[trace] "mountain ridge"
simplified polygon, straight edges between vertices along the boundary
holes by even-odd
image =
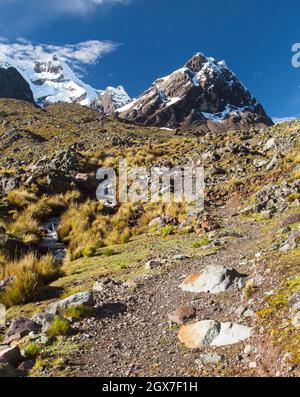
[[[200,52],[194,55],[182,68],[176,70],[169,75],[155,80],[150,88],[140,95],[135,101],[117,110],[119,117],[145,125],[173,128],[202,128],[215,131],[234,129],[246,129],[254,125],[269,126],[273,124],[272,120],[267,116],[262,106],[252,95],[229,68],[224,61],[217,62],[215,59],[206,57]]]
[[[35,102],[41,107],[58,102],[72,103],[89,107],[134,123],[149,126],[174,129],[178,128],[217,131],[240,130],[246,130],[254,126],[259,127],[272,126],[273,122],[267,115],[263,107],[223,61],[217,61],[198,52],[180,68],[174,71],[167,76],[155,80],[151,86],[136,99],[131,99],[122,86],[115,87],[108,87],[104,90],[98,90],[80,80],[68,65],[54,54],[48,59],[38,60],[34,62],[24,61],[16,61],[4,55],[0,55],[0,66],[4,69],[13,68],[20,73],[30,86]]]

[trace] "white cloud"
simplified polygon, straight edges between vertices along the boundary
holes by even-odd
[[[287,122],[299,119],[300,117],[300,115],[296,115],[298,116],[284,117],[273,117],[272,119],[275,124],[284,123],[282,122]]]
[[[132,0],[50,0],[39,0],[38,5],[36,0],[0,0],[0,4],[26,3],[28,7],[32,7],[35,9],[40,6],[43,9],[47,9],[52,12],[59,14],[86,14],[92,11],[97,7],[102,6],[125,5],[129,4]]]
[[[62,46],[49,44],[35,44],[23,38],[18,38],[16,43],[4,42],[0,40],[0,52],[18,61],[33,61],[41,59],[48,59],[51,55],[56,54],[63,60],[68,63],[74,68],[80,71],[84,65],[95,64],[102,56],[115,50],[119,45],[110,41],[105,41],[91,40],[74,44],[67,44]]]

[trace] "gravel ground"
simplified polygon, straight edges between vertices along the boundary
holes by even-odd
[[[242,230],[241,237],[231,239],[217,253],[198,259],[189,258],[178,261],[168,261],[171,265],[161,264],[162,272],[158,275],[145,278],[142,283],[134,288],[125,288],[121,286],[111,286],[97,297],[99,307],[98,314],[77,324],[78,334],[73,338],[83,347],[69,359],[65,370],[69,375],[94,377],[111,376],[202,376],[249,375],[255,366],[248,354],[244,354],[245,346],[251,344],[251,339],[233,346],[221,348],[206,348],[201,351],[192,351],[181,345],[177,338],[179,326],[170,324],[167,315],[180,306],[192,306],[196,311],[196,319],[202,320],[209,319],[220,321],[233,321],[252,326],[256,318],[242,318],[236,311],[243,303],[242,292],[237,290],[228,291],[219,295],[185,293],[178,286],[184,277],[209,265],[221,265],[235,268],[242,273],[251,274],[250,262],[259,247],[259,230],[255,224],[245,223],[231,218],[226,227],[230,230]],[[222,359],[220,363],[208,366],[199,365],[198,360],[201,354],[215,352],[221,355]],[[159,253],[163,259],[163,253]]]

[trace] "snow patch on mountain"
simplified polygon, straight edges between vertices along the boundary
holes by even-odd
[[[39,60],[34,62],[20,61],[16,61],[4,54],[0,54],[0,67],[6,68],[13,67],[18,70],[23,77],[29,84],[33,94],[35,102],[39,105],[42,106],[59,102],[76,103],[85,106],[92,106],[96,101],[100,102],[105,98],[110,98],[111,103],[111,107],[114,111],[118,108],[128,104],[131,100],[122,86],[115,88],[109,87],[105,90],[97,90],[80,80],[68,65],[55,55],[51,55],[46,59]],[[104,107],[100,104],[97,110],[104,111]]]
[[[99,92],[98,96],[94,100],[91,104],[91,107],[101,111],[108,114],[114,114],[118,108],[123,107],[132,102],[132,100],[121,85],[116,88],[112,87],[108,87],[104,90]]]

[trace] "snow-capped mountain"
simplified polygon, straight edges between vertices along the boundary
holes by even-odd
[[[34,62],[26,61],[16,61],[2,54],[0,57],[0,67],[6,68],[13,67],[20,73],[30,86],[36,103],[41,106],[53,103],[62,102],[75,103],[84,106],[94,106],[96,99],[99,106],[99,110],[109,113],[114,112],[118,107],[126,105],[130,99],[123,88],[119,87],[115,89],[111,87],[105,90],[98,90],[93,88],[79,79],[69,66],[55,55],[51,56],[46,60],[38,60]],[[108,106],[107,96],[112,98],[112,105]],[[104,105],[101,104],[103,100]]]
[[[254,125],[262,126],[273,125],[272,121],[266,114],[263,108],[227,66],[223,60],[219,62],[198,52],[181,68],[166,76],[155,81],[150,88],[137,99],[117,110],[119,117],[145,125],[172,128],[197,128],[218,131],[233,129],[246,129]]]
[[[100,92],[98,96],[92,102],[90,106],[91,107],[107,114],[113,114],[117,109],[126,105],[132,101],[122,86],[118,86],[117,88],[111,87],[106,88],[106,90]]]
[[[116,114],[121,118],[145,125],[163,128],[179,128],[224,131],[238,129],[248,129],[253,126],[262,127],[272,125],[272,121],[266,114],[261,104],[257,101],[228,67],[224,61],[219,62],[198,52],[181,68],[166,76],[155,81],[150,88],[137,99],[132,101],[122,86],[116,88],[110,87],[104,90],[97,90],[81,81],[66,63],[54,55],[45,60],[32,62],[28,61],[16,61],[0,53],[0,68],[10,70],[14,69],[21,74],[30,87],[35,101],[40,106],[58,102],[69,102],[91,107],[107,114]],[[24,96],[22,92],[14,95],[11,89],[7,91],[7,81],[5,91],[12,97],[31,97],[28,93]]]
[[[59,102],[65,102],[76,103],[85,106],[89,106],[93,100],[97,97],[98,91],[81,81],[70,68],[67,64],[61,61],[57,56],[53,55],[51,59],[46,61],[36,61],[33,66],[33,70],[30,72],[29,77],[36,102],[40,105]]]

